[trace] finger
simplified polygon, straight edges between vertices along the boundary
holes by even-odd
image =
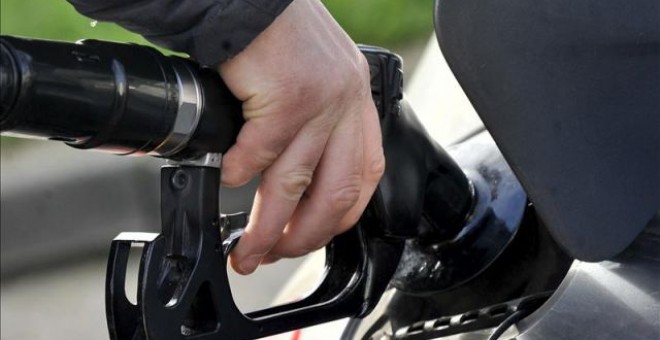
[[[378,112],[373,104],[370,106],[362,113],[363,131],[363,136],[364,156],[360,196],[354,206],[347,212],[339,223],[341,228],[351,227],[356,224],[372,197],[384,173],[386,165],[382,143],[382,136]]]
[[[332,129],[326,126],[328,124],[322,116],[304,127],[273,165],[264,172],[255,199],[249,223],[244,234],[236,247],[232,252],[232,265],[237,272],[244,274],[250,274],[257,267],[263,257],[278,241],[286,224],[295,210],[301,197],[311,182],[316,167],[320,159]]]
[[[359,198],[361,185],[363,150],[362,123],[360,113],[344,115],[331,135],[321,160],[314,176],[314,185],[307,190],[306,199],[300,202],[280,241],[271,251],[272,255],[284,257],[297,257],[322,247],[335,235],[343,231],[338,225],[343,216],[349,211]]]
[[[261,264],[271,264],[281,260],[281,257],[269,254],[266,254],[262,259]]]
[[[246,183],[274,162],[300,129],[301,121],[293,121],[272,115],[250,119],[242,126],[236,142],[226,153],[223,158],[222,179],[223,184],[229,186],[239,186]]]

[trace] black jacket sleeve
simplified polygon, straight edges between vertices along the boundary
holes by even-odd
[[[283,11],[292,0],[68,0],[81,14],[97,20],[114,22],[127,29],[143,36],[148,40],[156,44],[175,51],[188,53],[192,58],[205,65],[215,65],[232,57],[240,52]]]

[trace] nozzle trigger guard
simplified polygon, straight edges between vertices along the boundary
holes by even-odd
[[[255,339],[345,317],[365,315],[377,303],[395,269],[403,248],[403,241],[389,239],[376,235],[378,229],[367,212],[355,228],[334,238],[326,248],[326,267],[323,281],[312,294],[299,301],[245,314],[241,313],[233,299],[227,275],[227,258],[232,246],[237,241],[241,226],[247,221],[245,215],[225,216],[219,220],[218,192],[220,173],[217,168],[198,166],[164,166],[161,171],[161,183],[163,232],[158,234],[122,233],[113,241],[107,270],[106,297],[107,318],[111,339],[155,339],[159,340],[190,339]],[[124,289],[128,256],[131,246],[138,243],[144,246],[140,263],[137,304],[132,304],[127,298]],[[220,225],[229,226],[222,237]]]

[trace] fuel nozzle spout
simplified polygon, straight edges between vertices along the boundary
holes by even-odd
[[[379,185],[378,194],[382,196],[384,215],[390,217],[385,220],[384,229],[393,236],[409,239],[415,239],[419,242],[431,244],[444,242],[451,239],[462,230],[473,206],[474,197],[471,183],[459,165],[428,134],[417,118],[412,108],[406,101],[402,99],[399,113],[385,117],[381,120],[385,157],[387,161],[387,169]]]

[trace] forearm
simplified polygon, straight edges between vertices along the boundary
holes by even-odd
[[[131,31],[136,32],[155,44],[177,51],[187,53],[203,65],[216,65],[234,56],[240,52],[283,11],[292,0],[143,0],[139,1],[129,0],[68,0],[80,13],[96,20],[114,22]]]

